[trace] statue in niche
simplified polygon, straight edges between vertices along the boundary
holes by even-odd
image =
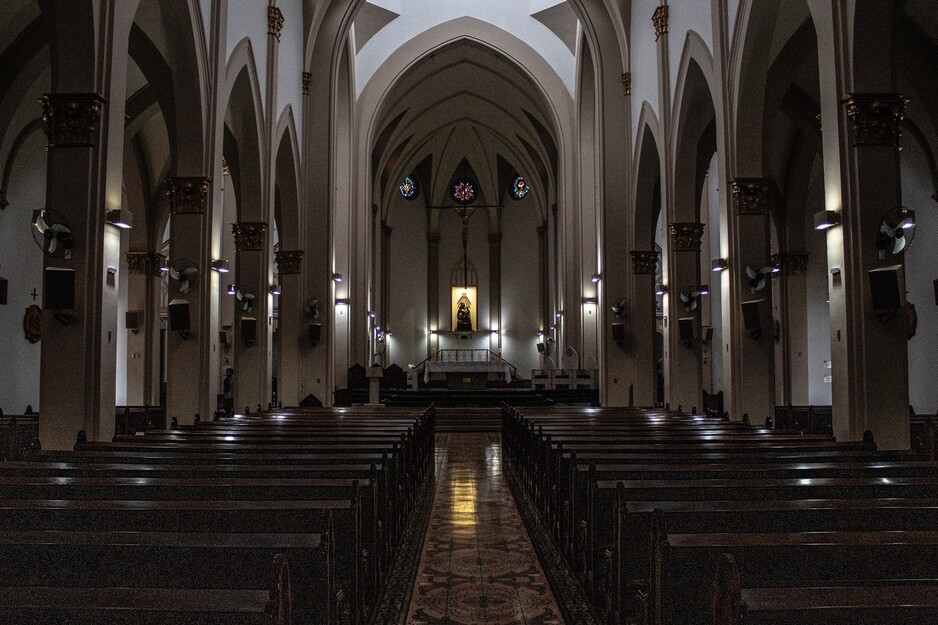
[[[459,332],[472,332],[473,330],[471,318],[471,301],[464,293],[457,302],[456,323],[455,331]]]

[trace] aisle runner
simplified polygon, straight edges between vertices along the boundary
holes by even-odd
[[[434,502],[406,623],[410,625],[463,625],[490,624],[563,625],[559,610],[502,473],[500,463],[500,445],[498,436],[485,434],[447,434],[437,436],[437,482]]]

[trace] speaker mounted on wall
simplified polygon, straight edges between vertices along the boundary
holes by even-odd
[[[319,343],[321,339],[322,324],[318,323],[313,323],[308,325],[308,338],[309,342],[312,347],[316,347]]]
[[[903,270],[901,265],[892,265],[873,269],[868,272],[869,276],[873,311],[880,323],[885,323],[896,317],[899,311],[903,309],[905,302],[905,284]]]
[[[679,332],[679,337],[684,346],[689,348],[693,347],[695,336],[695,332],[694,327],[695,317],[678,318]]]
[[[129,310],[125,312],[125,328],[130,331],[135,335],[139,333],[140,318],[142,317],[141,311],[131,311]]]
[[[188,339],[191,334],[191,326],[189,306],[188,300],[180,299],[173,299],[168,305],[169,330],[173,332],[178,332],[181,338]]]
[[[250,347],[254,345],[256,341],[257,327],[257,319],[253,317],[242,317],[240,325],[242,343],[247,347]]]
[[[75,300],[75,270],[67,268],[49,267],[44,271],[44,295],[43,299],[44,308],[52,310],[55,319],[66,325],[74,314]]]
[[[611,327],[612,340],[617,346],[622,346],[625,340],[625,325],[622,323],[613,323]]]
[[[761,335],[763,327],[760,311],[761,304],[766,300],[759,299],[741,302],[742,308],[744,328],[749,333],[751,338],[758,339]]]

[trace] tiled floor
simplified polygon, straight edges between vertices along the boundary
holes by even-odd
[[[407,625],[461,625],[492,624],[563,625],[559,609],[540,565],[507,484],[501,472],[500,441],[498,434],[439,434],[437,438],[437,486],[432,510],[407,620]]]

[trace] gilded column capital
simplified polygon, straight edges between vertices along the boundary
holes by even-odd
[[[304,71],[302,74],[302,93],[304,96],[308,96],[310,92],[310,86],[312,78],[312,73]]]
[[[770,261],[779,267],[780,271],[783,276],[801,276],[806,275],[809,256],[807,252],[782,252],[784,253],[775,254],[770,257]]]
[[[98,94],[46,94],[39,100],[42,104],[42,117],[50,148],[65,147],[93,147],[96,142],[96,131],[101,114],[106,104],[106,100]]]
[[[661,5],[655,9],[651,19],[654,25],[656,36],[656,41],[663,35],[668,33],[668,29],[669,7],[666,5]]]
[[[632,264],[633,275],[654,275],[656,271],[658,260],[658,252],[653,250],[651,251],[631,251],[630,253]]]
[[[890,93],[850,93],[843,101],[850,124],[855,146],[884,145],[897,145],[900,134],[900,124],[904,117],[905,104],[909,101],[900,94]]]
[[[275,255],[275,261],[280,275],[294,275],[301,273],[302,260],[305,252],[301,250],[280,250]]]
[[[267,231],[267,223],[263,222],[238,222],[232,224],[232,229],[235,239],[236,250],[240,252],[245,251],[263,251]]]
[[[736,215],[765,215],[768,211],[774,185],[771,180],[764,178],[733,178],[730,183]]]
[[[626,72],[621,75],[621,78],[624,90],[624,94],[627,96],[631,95],[632,91],[631,84],[632,86],[632,76],[630,72]]]
[[[670,225],[671,240],[675,251],[700,251],[702,237],[704,229],[704,224],[693,222],[675,222]]]
[[[280,9],[275,6],[269,6],[267,10],[268,24],[268,34],[274,36],[279,42],[284,22],[284,17]]]
[[[206,212],[208,204],[209,187],[209,179],[202,177],[178,177],[176,178],[168,178],[165,182],[167,195],[169,199],[171,214],[200,214]]]

